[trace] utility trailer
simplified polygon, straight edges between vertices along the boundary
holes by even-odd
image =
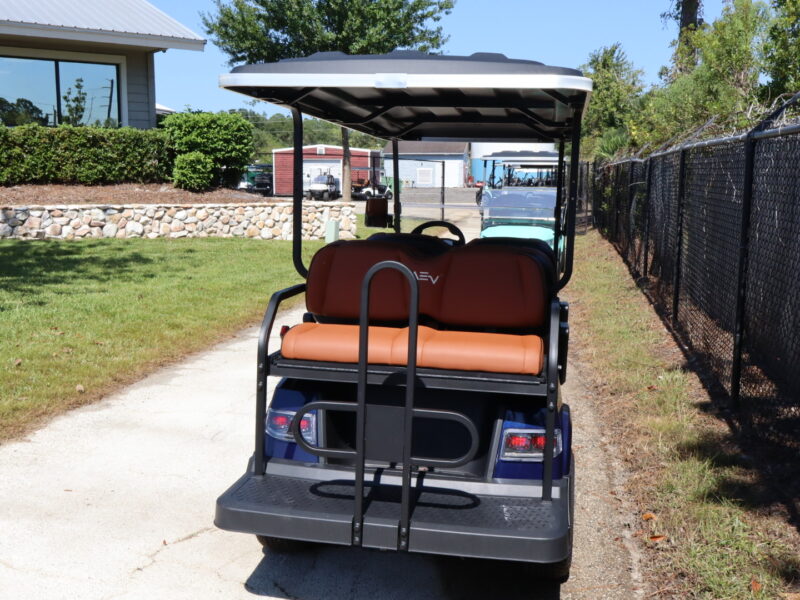
[[[222,529],[253,534],[272,551],[305,542],[521,562],[539,566],[537,572],[563,580],[568,576],[572,550],[575,474],[570,413],[559,392],[567,370],[568,308],[557,295],[571,278],[581,117],[592,87],[579,71],[491,54],[436,56],[415,52],[396,52],[362,57],[331,53],[237,68],[219,78],[222,87],[289,108],[294,119],[294,232],[302,231],[302,113],[392,140],[397,174],[397,140],[446,139],[571,142],[568,192],[558,200],[566,216],[555,225],[565,241],[562,260],[558,255],[562,245],[510,238],[466,239],[452,223],[426,222],[410,233],[401,233],[400,188],[394,185],[393,232],[379,233],[365,240],[333,242],[318,251],[308,267],[302,261],[301,236],[293,237],[293,263],[307,282],[273,293],[259,332],[254,451],[243,474],[217,501],[215,524]],[[307,311],[301,323],[281,331],[280,349],[267,346],[280,303],[304,293]],[[445,225],[456,238],[447,240],[424,234],[429,227]],[[271,399],[267,398],[268,377],[280,378]]]

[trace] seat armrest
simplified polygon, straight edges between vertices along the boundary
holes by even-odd
[[[557,297],[552,300],[550,307],[550,318],[547,344],[548,342],[548,352],[546,358],[546,370],[548,386],[556,384],[559,380],[559,367],[561,316],[562,306]]]
[[[306,291],[306,283],[301,283],[275,292],[271,297],[260,328],[258,340],[258,354],[259,370],[265,369],[268,353],[268,342],[273,324],[276,316],[279,305],[285,300]]]

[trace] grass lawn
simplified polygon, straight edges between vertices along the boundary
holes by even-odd
[[[207,238],[171,240],[85,240],[78,242],[0,241],[0,441],[21,433],[44,418],[98,398],[121,385],[132,382],[155,367],[203,348],[262,318],[271,292],[300,281],[291,263],[291,242]],[[314,242],[303,244],[308,256],[321,244]]]
[[[655,578],[658,591],[651,597],[727,599],[740,598],[777,598],[800,579],[800,561],[797,554],[798,535],[782,516],[755,509],[734,492],[740,487],[757,487],[753,471],[731,440],[729,429],[719,419],[709,415],[709,399],[696,377],[685,369],[684,359],[613,248],[594,231],[578,239],[574,277],[568,287],[574,346],[585,380],[595,386],[608,434],[614,438],[630,475],[629,485],[642,511],[638,536],[647,550],[645,569]]]

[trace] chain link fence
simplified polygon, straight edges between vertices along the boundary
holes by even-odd
[[[632,273],[646,289],[657,310],[671,323],[675,334],[702,366],[711,385],[727,396],[742,428],[776,448],[800,450],[800,235],[800,122],[775,128],[775,115],[747,134],[694,143],[643,159],[629,159],[607,164],[594,164],[585,185],[590,189],[595,224],[616,247]]]

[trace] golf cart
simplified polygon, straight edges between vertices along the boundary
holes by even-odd
[[[565,218],[565,204],[560,201],[560,195],[563,191],[563,170],[558,166],[563,164],[563,140],[561,140],[559,153],[551,152],[538,152],[525,156],[525,152],[514,152],[489,156],[493,159],[498,158],[503,160],[503,187],[483,188],[477,196],[481,218],[481,238],[512,237],[538,239],[547,243],[551,248],[555,248],[557,224]],[[559,254],[565,257],[563,236],[560,240],[561,247]]]
[[[383,177],[379,176],[380,171],[372,168],[356,167],[352,167],[352,188],[351,197],[355,200],[363,200],[368,201],[372,198],[385,198],[387,201],[392,199],[393,194],[389,186],[379,180]]]
[[[272,177],[272,165],[268,164],[257,163],[248,165],[238,185],[238,189],[267,196],[271,196],[273,192]]]
[[[321,174],[313,178],[307,188],[306,193],[306,197],[310,199],[327,201],[339,198],[341,194],[339,179],[330,174],[326,174]]]
[[[567,207],[559,232],[566,240],[563,271],[552,247],[535,239],[488,238],[469,241],[452,223],[432,221],[401,234],[400,188],[394,187],[393,232],[380,232],[365,240],[337,241],[320,249],[307,267],[303,261],[300,235],[293,236],[293,263],[306,282],[273,293],[259,332],[254,451],[243,474],[217,501],[215,524],[222,529],[254,534],[265,547],[276,552],[291,543],[314,542],[398,551],[513,561],[538,565],[537,572],[562,580],[568,576],[572,547],[575,472],[570,413],[559,392],[567,370],[568,308],[557,296],[571,278],[578,169],[570,168],[567,194],[558,200]],[[367,57],[325,53],[273,63],[242,66],[220,77],[220,86],[289,108],[294,118],[294,232],[302,231],[302,113],[325,119],[392,141],[396,174],[398,139],[571,140],[571,164],[577,165],[581,118],[592,84],[577,71],[493,54],[434,56],[416,52],[395,52]],[[305,294],[306,313],[301,323],[282,329],[279,348],[267,347],[279,305],[298,294]],[[445,226],[455,238],[447,240],[425,234],[430,228]],[[267,399],[268,377],[279,378],[271,398]]]

